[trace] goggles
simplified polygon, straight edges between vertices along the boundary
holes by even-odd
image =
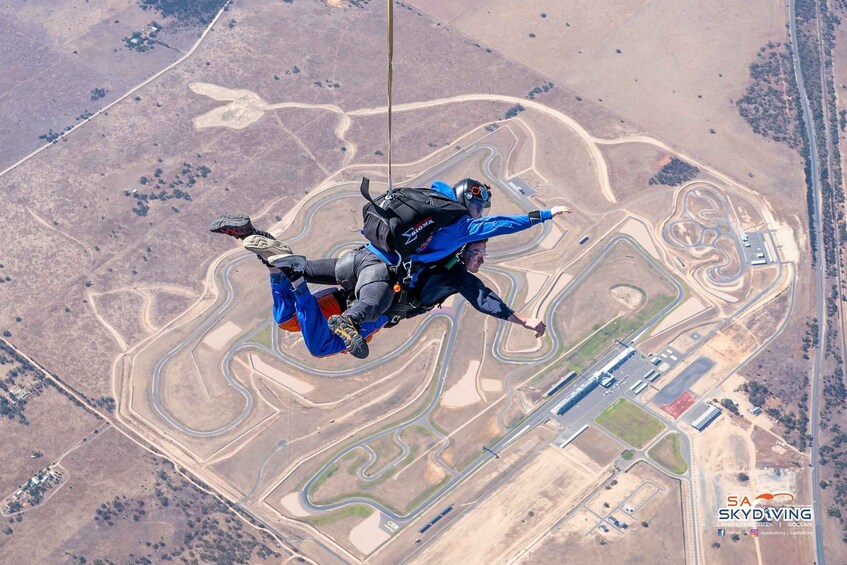
[[[484,208],[490,207],[490,201],[491,195],[489,186],[483,185],[471,185],[464,193],[467,200],[480,204]]]

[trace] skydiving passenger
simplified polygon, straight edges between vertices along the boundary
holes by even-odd
[[[311,262],[310,272],[305,272],[306,281],[324,284],[340,284],[345,288],[353,280],[356,300],[344,311],[329,318],[330,331],[342,339],[348,351],[356,357],[365,358],[368,354],[368,346],[363,332],[366,323],[375,322],[385,313],[395,300],[394,286],[396,281],[395,266],[399,264],[399,257],[369,243],[351,253],[345,254],[345,261],[336,265],[331,258]],[[411,257],[415,271],[412,276],[411,287],[415,286],[415,278],[426,266],[447,260],[466,244],[521,231],[572,210],[562,206],[521,215],[482,216],[491,205],[491,192],[488,186],[467,177],[452,187],[440,181],[433,182],[431,189],[464,206],[467,212],[453,222],[433,232],[419,252]],[[223,233],[243,239],[257,233],[246,216],[221,216],[209,229],[214,232]],[[266,245],[268,240],[262,237],[255,245]]]
[[[300,331],[309,352],[316,357],[323,357],[347,351],[345,340],[331,331],[327,319],[342,312],[352,292],[341,288],[331,288],[313,295],[308,288],[307,280],[315,282],[328,280],[316,275],[315,263],[332,260],[309,261],[302,256],[292,254],[290,249],[279,241],[255,235],[244,239],[244,247],[256,253],[269,268],[274,319],[281,329],[291,332]],[[477,310],[493,317],[506,320],[531,330],[540,338],[545,333],[546,327],[542,320],[526,317],[510,308],[475,275],[484,262],[486,241],[470,243],[448,263],[432,267],[423,274],[408,304],[401,307],[391,307],[375,321],[362,324],[359,334],[367,341],[386,325],[426,313],[438,306],[450,296],[459,293]]]

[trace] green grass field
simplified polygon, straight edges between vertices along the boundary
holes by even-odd
[[[666,427],[657,419],[625,399],[621,397],[605,410],[596,418],[595,422],[630,445],[640,449]]]
[[[680,442],[678,433],[670,433],[662,438],[657,444],[648,451],[648,456],[655,461],[670,471],[677,474],[685,474],[688,469],[687,463],[680,452]]]

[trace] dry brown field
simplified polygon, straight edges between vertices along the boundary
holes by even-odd
[[[559,448],[551,446],[544,450],[508,484],[457,520],[451,528],[414,558],[413,562],[420,563],[445,562],[469,558],[474,562],[485,563],[512,557],[531,537],[552,524],[564,513],[571,509],[582,492],[597,480],[590,473],[574,466],[559,452]],[[551,474],[559,478],[555,481],[550,480]]]
[[[363,481],[356,475],[368,458],[364,450],[360,448],[350,452],[337,461],[338,469],[318,487],[312,490],[312,500],[317,504],[325,504],[356,495],[364,495],[385,501],[393,507],[403,508],[403,497],[414,493],[414,481],[399,480],[401,476],[417,478],[416,471],[420,468],[429,469],[430,465],[428,451],[441,441],[435,434],[420,426],[413,426],[404,429],[400,435],[401,440],[409,446],[410,452],[403,461],[385,475],[371,481]]]
[[[682,535],[683,529],[680,486],[679,481],[671,479],[646,463],[638,463],[625,474],[617,475],[618,483],[609,490],[599,490],[611,504],[611,509],[601,510],[604,516],[610,513],[629,524],[629,528],[622,531],[607,523],[610,532],[606,533],[596,527],[601,519],[594,513],[575,514],[566,518],[532,546],[522,557],[521,563],[544,563],[557,562],[564,555],[575,562],[600,562],[623,559],[630,563],[685,563],[685,546]],[[614,511],[618,498],[613,493],[624,490],[621,486],[627,476],[632,476],[632,489],[626,494],[634,494],[646,480],[659,485],[661,490],[647,503],[630,516],[621,510]],[[642,526],[641,521],[647,522],[648,527]]]
[[[537,0],[518,5],[504,0],[477,1],[458,13],[440,0],[416,0],[411,4],[436,17],[448,17],[447,23],[492,48],[551,78],[558,88],[565,87],[584,99],[582,103],[603,107],[626,121],[628,126],[647,131],[706,160],[768,194],[792,200],[793,207],[802,204],[792,187],[802,184],[798,155],[785,147],[756,136],[740,116],[732,100],[742,97],[749,78],[748,65],[754,61],[759,48],[771,41],[786,41],[784,6],[759,0],[743,5],[724,0],[706,5],[690,0],[685,2],[632,0],[602,7],[587,1],[556,5]]]
[[[590,425],[586,430],[579,435],[572,443],[572,444],[584,453],[600,466],[605,467],[615,460],[624,450],[624,445],[616,440],[610,435]]]
[[[4,417],[0,422],[0,432],[4,438],[0,458],[0,499],[4,498],[40,470],[58,459],[79,442],[103,424],[91,414],[78,407],[52,387],[48,386],[36,396],[29,396],[25,410],[25,415],[30,424],[24,425],[17,420],[10,420]],[[39,458],[30,457],[36,450],[44,454]]]
[[[449,462],[455,469],[462,469],[482,455],[481,446],[489,444],[506,432],[497,422],[497,414],[492,410],[468,422],[461,431],[451,436],[451,445],[444,453],[443,459]]]
[[[106,0],[97,5],[77,0],[49,6],[14,0],[3,5],[3,36],[16,39],[4,41],[0,63],[6,71],[0,85],[3,92],[14,92],[14,96],[4,96],[0,104],[5,120],[0,129],[0,171],[47,142],[38,137],[51,131],[60,134],[66,127],[81,124],[81,116],[94,113],[136,86],[162,68],[178,60],[196,40],[198,27],[191,26],[193,33],[181,28],[174,18],[163,18],[159,13],[142,11],[136,3],[129,0]],[[153,21],[159,21],[164,27],[158,38],[173,47],[158,45],[145,53],[128,49],[122,39],[145,29]],[[104,88],[105,96],[91,100],[95,88]]]
[[[467,481],[456,488],[451,494],[435,504],[434,508],[440,509],[448,500],[455,505],[455,509],[430,530],[427,535],[421,536],[418,531],[426,521],[432,518],[432,512],[426,512],[407,527],[396,534],[393,542],[385,546],[372,556],[371,560],[376,563],[394,563],[403,558],[415,558],[431,543],[452,531],[452,525],[468,512],[472,511],[481,500],[492,497],[497,497],[500,489],[510,482],[515,474],[526,468],[540,451],[549,449],[548,444],[555,434],[549,427],[541,426],[529,432],[511,444],[501,452],[499,459],[491,459]],[[417,544],[416,539],[421,539],[421,544]]]
[[[143,557],[159,562],[167,555],[213,555],[212,546],[220,543],[220,555],[242,555],[254,562],[275,562],[291,554],[268,535],[255,530],[229,512],[223,504],[189,484],[167,462],[141,449],[110,427],[90,439],[84,445],[68,454],[61,462],[66,472],[66,482],[42,505],[23,514],[23,520],[12,525],[13,533],[0,539],[0,550],[9,562],[66,562],[83,557],[90,561],[96,559],[126,561]],[[190,525],[188,521],[203,516],[209,521],[207,526]],[[275,551],[262,558],[263,546]]]
[[[600,148],[608,164],[610,180],[617,198],[627,202],[631,199],[637,199],[649,193],[661,193],[667,198],[673,188],[662,185],[649,185],[649,180],[669,161],[670,155],[662,149],[642,143],[626,143],[622,144],[605,145]]]

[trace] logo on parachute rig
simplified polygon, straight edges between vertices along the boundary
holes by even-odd
[[[795,494],[787,492],[778,492],[774,493],[766,492],[753,497],[733,495],[728,495],[725,500],[725,505],[718,509],[718,521],[793,522],[813,522],[813,510],[811,506],[794,506]]]
[[[435,224],[432,216],[426,218],[402,234],[406,239],[404,245],[408,245],[416,240],[420,232],[429,226]]]

